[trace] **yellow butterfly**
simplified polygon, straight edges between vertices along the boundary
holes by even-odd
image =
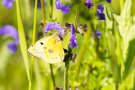
[[[39,40],[34,44],[29,47],[28,49],[28,53],[33,56],[44,60],[45,62],[53,64],[55,63],[59,63],[63,61],[64,59],[64,52],[62,44],[62,42],[59,37],[58,35],[51,35],[53,36],[48,36],[43,38]]]

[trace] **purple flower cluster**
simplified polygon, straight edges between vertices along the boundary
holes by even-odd
[[[14,1],[15,0],[3,0],[2,3],[2,5],[6,7],[8,9],[12,8]]]
[[[70,5],[66,5],[61,3],[61,0],[56,0],[56,3],[55,4],[57,9],[60,9],[62,13],[66,14],[67,13],[70,11]]]
[[[103,12],[104,8],[102,4],[99,4],[97,8],[97,14],[99,18],[99,20],[105,20],[105,14]]]
[[[45,26],[44,31],[46,33],[51,30],[54,29],[59,30],[59,35],[61,39],[62,37],[61,36],[65,35],[65,31],[64,30],[61,26],[61,25],[55,22],[51,22],[49,23]],[[75,34],[75,29],[73,24],[71,24],[70,27],[71,32],[70,45],[71,48],[78,47],[77,42],[77,40]]]
[[[16,28],[10,25],[6,25],[2,27],[0,27],[0,35],[6,35],[12,37],[14,40],[7,45],[8,48],[11,53],[15,53],[17,49],[17,45],[19,44],[18,32],[17,32]]]
[[[85,3],[85,4],[90,10],[94,5],[94,3],[93,5],[92,0],[86,0]]]

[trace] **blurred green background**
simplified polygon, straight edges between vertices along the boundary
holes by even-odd
[[[120,8],[120,2],[125,0],[112,0],[111,4],[109,4],[104,0],[92,0],[95,6],[90,10],[84,5],[83,0],[68,0],[69,2],[65,4],[72,4],[71,11],[67,14],[62,14],[61,11],[56,9],[55,4],[55,0],[53,0],[53,5],[51,6],[50,0],[45,0],[45,14],[47,23],[53,21],[58,22],[63,26],[65,22],[71,23],[75,23],[76,11],[78,11],[79,15],[77,25],[82,24],[87,24],[90,30],[83,36],[78,33],[77,36],[78,48],[73,48],[73,53],[77,54],[74,64],[71,60],[69,64],[68,77],[68,86],[72,88],[71,90],[75,90],[76,87],[80,90],[135,90],[135,58],[134,60],[135,46],[134,48],[135,42],[134,40],[126,42],[130,45],[126,48],[128,49],[123,49],[123,39],[120,34],[119,27],[120,25],[118,24],[112,14],[119,15],[122,11]],[[20,49],[20,45],[18,45],[16,53],[12,54],[9,51],[7,47],[8,42],[12,41],[11,37],[5,36],[0,36],[0,90],[28,90],[29,84],[22,55],[22,53]],[[49,64],[41,60],[34,58],[33,62],[30,57],[32,56],[28,55],[28,59],[30,72],[31,84],[31,90],[54,90],[53,82],[52,81],[50,68]],[[28,47],[32,44],[32,40],[34,13],[34,8],[35,0],[17,0],[20,2],[20,6],[23,25],[25,34],[26,42]],[[2,0],[0,0],[0,27],[8,24],[13,26],[17,28],[17,19],[16,8],[15,1],[12,8],[10,9],[5,8],[2,4]],[[60,63],[52,65],[56,86],[63,88],[64,78],[64,63]],[[110,18],[104,21],[102,20],[98,20],[96,14],[96,6],[101,2],[105,7],[104,13],[106,14],[106,18]],[[41,31],[44,31],[40,24],[42,21],[42,13],[41,8],[37,10],[36,30],[36,34]],[[92,29],[101,31],[101,37],[99,40],[95,40],[91,34]],[[131,13],[130,18],[135,18],[134,14],[135,6],[135,0],[131,0],[132,4],[130,9]],[[65,39],[63,40],[64,48],[68,48],[67,47],[69,43],[69,39],[70,35],[69,34],[63,38]],[[123,59],[123,50],[126,50],[126,59]],[[133,19],[131,27],[134,25],[135,19]],[[94,28],[90,28],[90,24]],[[40,38],[36,37],[36,41]],[[122,31],[126,34],[127,32]]]

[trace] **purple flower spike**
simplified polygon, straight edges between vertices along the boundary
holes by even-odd
[[[7,47],[8,47],[10,52],[13,53],[17,50],[17,45],[19,44],[19,40],[18,35],[16,28],[10,25],[6,25],[2,27],[0,27],[0,35],[6,35],[11,37],[15,40],[14,41],[9,43]]]
[[[12,54],[16,52],[17,48],[17,44],[14,42],[10,42],[7,46],[9,50]]]
[[[12,8],[14,1],[15,0],[3,0],[2,2],[2,6],[3,5],[8,9]]]
[[[56,4],[55,2],[56,6],[56,8],[61,10],[63,14],[64,13],[65,14],[69,12],[70,10],[70,5],[66,5],[62,4],[60,0],[56,0]]]
[[[104,8],[102,4],[99,4],[97,8],[97,14],[99,18],[99,20],[105,20],[105,14],[103,12]]]
[[[92,0],[86,0],[85,3],[85,4],[90,10],[94,5],[94,3],[93,5]]]
[[[54,29],[59,30],[61,32],[58,34],[63,35],[63,31],[61,25],[55,22],[50,22],[45,26],[44,31],[46,33],[51,30]]]
[[[71,48],[78,47],[77,42],[77,40],[75,34],[75,29],[73,24],[71,24],[71,35],[70,42],[70,46]]]
[[[111,3],[111,0],[105,0],[109,3]]]

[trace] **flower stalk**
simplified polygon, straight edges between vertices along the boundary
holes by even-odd
[[[45,8],[44,4],[44,0],[40,0],[41,2],[41,7],[42,13],[43,23],[45,27],[46,21],[45,14],[45,10],[44,6]]]
[[[67,61],[65,62],[64,75],[64,90],[68,90],[68,73],[69,65],[69,61]]]

